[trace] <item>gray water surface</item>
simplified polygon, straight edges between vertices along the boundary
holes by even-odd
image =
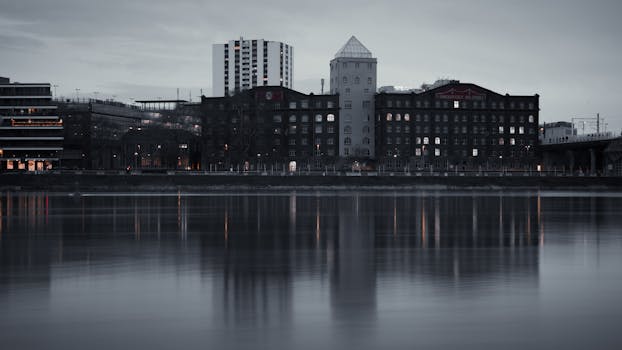
[[[4,349],[336,349],[589,349],[622,349],[622,194],[583,192],[372,192],[322,192],[307,192],[186,194],[0,193],[0,346]]]

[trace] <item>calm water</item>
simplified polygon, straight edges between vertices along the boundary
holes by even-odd
[[[622,194],[542,192],[347,192],[227,193],[207,195],[177,194],[173,195],[0,193],[0,343],[3,349],[113,349],[117,348],[294,349],[479,349],[618,349],[622,347]]]

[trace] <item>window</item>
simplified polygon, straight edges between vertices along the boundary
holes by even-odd
[[[305,109],[309,108],[309,105],[308,100],[302,100],[301,103],[301,108]]]
[[[441,154],[441,150],[439,148],[435,148],[434,152],[435,156],[440,156]]]
[[[368,77],[367,81],[368,85],[371,85],[372,83],[372,78],[370,77]]]
[[[370,130],[369,126],[365,126],[362,128],[362,132],[365,134],[367,134],[371,131]]]
[[[333,114],[328,114],[326,120],[327,118],[327,122],[334,122],[335,118],[335,115]]]
[[[367,145],[370,144],[370,139],[368,137],[364,137],[362,143]]]
[[[410,121],[410,116],[407,112],[405,115],[404,113],[404,121]]]
[[[288,142],[288,144],[293,146],[296,145],[296,140],[292,138],[293,139],[289,139]]]
[[[392,121],[393,117],[391,113],[387,113],[386,118],[387,121]]]
[[[371,104],[372,103],[368,100],[366,100],[362,102],[362,107],[365,108],[370,108]]]
[[[499,126],[498,128],[499,134],[503,134],[504,132],[504,128],[503,126]]]
[[[328,126],[327,128],[327,132],[330,133],[334,133],[334,126],[330,125],[332,126]]]
[[[302,115],[301,120],[301,122],[305,123],[309,121],[308,115]]]
[[[397,113],[399,114],[396,114],[395,119],[397,121],[401,121],[401,114]]]
[[[355,77],[355,83],[356,85],[360,84],[360,79],[357,75],[357,77]]]
[[[344,76],[343,79],[343,84],[347,84],[348,79],[347,81],[347,77]]]
[[[401,145],[401,138],[400,137],[396,137],[395,143],[399,145],[400,143]]]
[[[315,133],[318,134],[322,133],[322,125],[316,125],[315,128]]]
[[[308,139],[306,138],[302,138],[301,141],[301,145],[305,146],[308,145]]]
[[[297,107],[297,103],[294,101],[289,103],[289,108],[292,109],[296,109]]]
[[[510,138],[510,145],[515,145],[515,138]]]
[[[327,108],[334,108],[334,105],[333,101],[327,101]]]
[[[296,115],[290,115],[289,120],[290,123],[295,123],[297,118],[296,119]]]
[[[416,144],[421,144],[421,138],[420,137],[416,137]]]
[[[416,148],[415,151],[415,155],[417,156],[421,156],[421,150],[420,148]]]
[[[344,145],[351,145],[352,142],[350,137],[346,137],[345,139],[344,137]]]
[[[441,144],[441,140],[440,137],[435,137],[435,139],[434,143],[437,145]]]
[[[387,133],[391,133],[392,131],[392,127],[391,125],[387,125],[386,127],[386,131]]]
[[[273,122],[278,123],[282,122],[282,116],[280,115],[274,115],[273,118]]]
[[[404,133],[410,133],[410,128],[407,124],[405,127],[404,125]]]
[[[530,123],[534,123],[534,117],[533,115],[529,115],[528,118],[528,122]]]
[[[302,128],[301,132],[303,133],[301,134],[308,134],[308,127],[307,125],[303,125]]]
[[[472,155],[473,157],[477,157],[478,155],[478,149],[474,149],[476,148],[472,149]]]
[[[296,134],[297,128],[297,126],[295,125],[290,125],[289,128],[289,133],[292,134]]]
[[[290,157],[295,157],[296,155],[296,151],[294,150],[289,150],[288,153]]]
[[[273,130],[273,134],[279,134],[281,133],[281,129],[279,128],[274,128]]]
[[[328,138],[327,141],[327,145],[334,145],[334,140],[331,136],[331,138]]]
[[[519,126],[519,134],[524,134],[525,132],[524,128],[523,126]]]
[[[386,142],[388,145],[392,144],[392,138],[388,137]]]
[[[515,134],[515,128],[514,126],[510,126],[509,130],[510,134]]]
[[[344,148],[344,154],[345,156],[349,156],[350,154],[350,149],[348,148]]]
[[[424,137],[423,139],[423,143],[426,145],[429,144],[429,139],[428,137]]]
[[[458,101],[454,101],[453,104],[454,108],[456,109],[460,107],[460,102]]]
[[[504,138],[499,138],[499,145],[504,145]]]
[[[344,133],[346,134],[350,134],[352,133],[352,129],[351,126],[348,125],[344,127]]]
[[[315,122],[320,123],[322,122],[323,116],[321,114],[317,114],[315,117]]]
[[[352,101],[350,100],[346,100],[348,101],[344,101],[344,109],[351,109],[352,107]]]

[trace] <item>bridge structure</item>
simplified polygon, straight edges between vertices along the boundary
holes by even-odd
[[[564,173],[570,175],[595,175],[622,176],[622,136],[611,132],[601,132],[599,133],[576,135],[570,135],[563,137],[545,139],[541,139],[540,148],[540,152],[543,171]]]

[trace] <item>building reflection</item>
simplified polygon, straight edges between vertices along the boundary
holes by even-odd
[[[50,287],[52,268],[66,264],[87,265],[97,263],[101,265],[145,261],[199,273],[208,287],[213,318],[229,328],[243,325],[285,326],[292,322],[298,296],[306,293],[296,281],[311,281],[311,288],[327,288],[330,316],[337,323],[354,319],[368,323],[376,322],[381,279],[419,279],[440,288],[450,282],[460,289],[473,289],[482,284],[471,282],[519,278],[538,283],[539,247],[544,244],[544,227],[553,232],[598,232],[605,226],[615,225],[610,216],[602,214],[618,206],[617,199],[604,197],[555,199],[534,194],[516,196],[500,193],[483,195],[424,192],[411,194],[329,193],[302,192],[255,194],[165,195],[78,195],[20,194],[5,192],[0,195],[0,292],[39,285],[43,291]]]

